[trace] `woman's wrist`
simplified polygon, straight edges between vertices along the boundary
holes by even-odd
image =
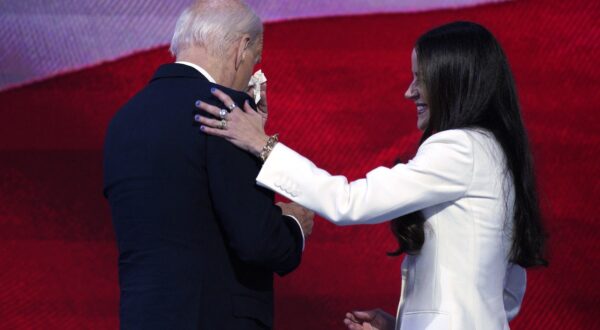
[[[274,135],[268,137],[267,136],[265,141],[263,138],[263,141],[262,146],[258,152],[258,158],[264,163],[269,156],[271,152],[275,146],[278,142],[278,134],[274,134]]]
[[[259,157],[262,150],[267,143],[270,137],[265,134],[261,135],[261,136],[256,138],[250,145],[250,150],[249,150],[254,156]]]

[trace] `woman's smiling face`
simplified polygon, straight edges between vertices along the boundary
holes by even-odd
[[[418,62],[416,50],[413,49],[411,57],[411,62],[413,77],[412,81],[405,93],[405,97],[415,102],[417,114],[417,126],[419,130],[424,131],[427,127],[429,123],[429,118],[430,116],[425,87],[420,77],[420,73],[418,69]]]

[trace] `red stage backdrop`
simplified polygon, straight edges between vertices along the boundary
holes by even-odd
[[[465,9],[411,14],[394,14],[301,20],[267,24],[262,68],[269,76],[270,132],[280,132],[282,140],[329,171],[356,179],[378,165],[391,165],[399,155],[405,159],[415,152],[419,136],[414,105],[402,97],[410,81],[410,53],[416,37],[432,27],[455,20],[470,20],[484,24],[499,38],[512,64],[526,122],[533,144],[546,223],[550,236],[550,268],[529,271],[528,288],[521,314],[510,326],[515,329],[600,329],[599,307],[599,224],[600,106],[600,6],[598,1],[550,1],[518,1]],[[118,327],[118,287],[116,246],[107,204],[102,195],[102,142],[107,123],[118,108],[148,81],[157,65],[172,61],[165,46],[112,62],[0,93],[0,329],[114,329]],[[319,218],[298,272],[276,281],[276,329],[342,329],[344,312],[354,309],[380,307],[394,313],[399,295],[401,258],[389,258],[384,253],[396,247],[387,224],[338,228]]]

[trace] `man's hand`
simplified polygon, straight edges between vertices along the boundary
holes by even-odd
[[[267,93],[266,91],[267,87],[267,83],[262,83],[260,86],[260,100],[257,104],[257,111],[261,116],[263,119],[263,128],[264,126],[265,128],[268,117]],[[247,89],[246,93],[253,98],[254,98],[254,93],[255,87],[251,86]]]
[[[347,313],[343,323],[351,330],[393,330],[395,326],[395,318],[391,315],[387,313],[380,309],[374,309],[376,310],[364,311],[355,311],[351,313]]]
[[[282,209],[283,214],[295,217],[299,221],[306,239],[311,235],[314,222],[314,212],[307,209],[296,203],[284,203],[280,202],[276,204]]]
[[[266,91],[267,85],[267,79],[262,70],[257,70],[250,79],[249,84],[247,91],[248,95],[254,99],[257,105],[257,109],[263,120],[263,128],[265,127],[268,116],[267,99]]]

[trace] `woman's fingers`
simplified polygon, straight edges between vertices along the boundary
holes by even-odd
[[[356,323],[347,318],[343,321],[349,330],[362,330],[364,329],[361,324]]]
[[[213,87],[212,89],[211,87],[211,93],[219,99],[229,110],[233,110],[237,106],[227,94],[218,89]]]
[[[263,124],[263,130],[264,128],[263,115],[262,115],[257,111],[254,110],[250,105],[248,101],[244,101],[243,109],[241,109],[247,117],[245,118],[251,118],[252,121],[256,123],[257,122],[262,122]],[[234,109],[234,111],[236,110],[238,109]]]
[[[376,310],[372,310],[368,311],[353,311],[352,313],[356,318],[361,320],[362,321],[372,321],[375,317],[377,313]]]
[[[255,87],[254,86],[250,86],[246,91],[246,94],[251,97],[254,97],[254,91]]]
[[[351,323],[352,324],[346,324],[348,330],[364,330],[364,328],[360,325],[355,324]]]
[[[235,112],[238,111],[246,112],[248,114],[256,115],[256,111],[250,106],[248,101],[245,101],[244,105],[244,109],[242,109],[232,101],[232,99],[226,94],[220,90],[215,88],[211,88],[211,93],[219,99],[230,110],[226,118],[231,121],[230,117],[235,117]],[[198,100],[196,103],[196,107],[202,109],[216,118],[220,118],[220,114],[222,109],[216,106]]]
[[[349,319],[355,323],[359,323],[360,321],[351,313],[346,313],[346,315],[345,315],[347,319]]]
[[[244,107],[243,111],[247,114],[252,115],[256,113],[252,107],[250,105],[248,101],[245,101],[244,103]]]
[[[344,324],[349,328],[347,329],[354,330],[363,329],[362,325],[361,324],[362,322],[357,319],[352,313],[346,313],[344,321]]]
[[[215,117],[218,118],[220,117],[220,108],[201,101],[199,100],[195,102],[196,107],[197,107],[205,111]]]
[[[198,121],[205,126],[207,126],[213,128],[219,128],[221,124],[221,120],[212,119],[198,115],[197,114],[196,120]]]
[[[208,134],[225,138],[237,146],[245,150],[249,151],[256,156],[258,156],[268,138],[265,133],[262,116],[253,109],[248,101],[239,106],[235,105],[230,97],[218,89],[211,89],[212,94],[222,102],[224,103],[227,108],[232,109],[227,113],[223,113],[227,111],[215,106],[199,101],[195,105],[215,118],[206,118],[202,116],[196,116],[196,120],[202,123],[201,130]]]
[[[260,93],[261,99],[259,103],[259,106],[262,105],[263,109],[264,107],[266,112],[267,104],[267,84],[266,82],[261,85],[261,89]]]
[[[206,126],[202,125],[200,128],[203,132],[208,134],[211,135],[220,137],[227,138],[229,137],[226,130],[219,129]]]

